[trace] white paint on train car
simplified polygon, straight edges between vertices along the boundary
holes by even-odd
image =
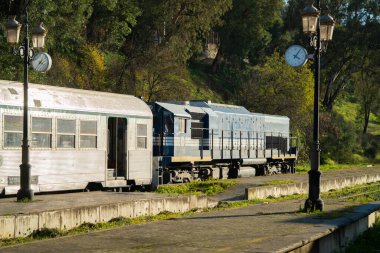
[[[32,140],[32,121],[34,117],[51,119],[50,147],[44,148],[30,147],[30,156],[32,187],[35,192],[77,189],[82,189],[90,182],[97,182],[109,187],[126,186],[127,180],[134,181],[138,184],[150,184],[152,175],[152,164],[151,160],[152,146],[152,114],[149,107],[141,100],[132,96],[93,91],[89,91],[42,85],[30,84],[29,109],[29,136]],[[22,84],[15,82],[0,80],[0,193],[15,194],[19,188],[19,182],[21,158],[21,147],[6,147],[4,137],[4,115],[22,116]],[[118,177],[108,178],[108,117],[126,119],[127,128],[125,144],[125,173],[122,178]],[[59,147],[58,140],[57,119],[75,120],[75,142],[74,147],[66,148]],[[82,121],[96,121],[96,133],[92,134],[96,141],[96,147],[86,148],[81,147],[81,136],[85,135],[80,129]],[[145,124],[147,129],[146,138],[146,148],[140,149],[136,147],[136,124]],[[38,104],[33,100],[39,100]]]

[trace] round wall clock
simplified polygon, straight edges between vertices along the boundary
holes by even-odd
[[[46,72],[51,68],[52,64],[52,60],[49,54],[48,54],[44,52],[37,52],[33,57],[31,64],[34,70],[38,72]]]
[[[292,45],[286,50],[285,55],[285,59],[287,63],[288,64],[293,67],[298,67],[302,66],[306,63],[308,59],[308,55],[307,50],[303,47],[299,45]]]

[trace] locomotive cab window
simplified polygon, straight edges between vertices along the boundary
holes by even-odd
[[[35,148],[51,148],[52,126],[52,119],[48,118],[46,118],[32,117],[32,137],[31,146]]]
[[[186,133],[187,120],[184,118],[179,118],[179,132],[182,133]]]
[[[146,149],[147,147],[147,125],[145,124],[137,124],[137,129],[136,144],[137,142],[136,147],[139,149]]]
[[[21,147],[22,143],[22,139],[23,121],[23,117],[21,116],[4,115],[4,147],[19,148]]]
[[[80,123],[80,148],[97,148],[97,122],[95,121],[91,121],[81,120]]]
[[[75,141],[76,125],[76,121],[74,120],[61,119],[57,119],[57,147],[60,148],[75,148]]]

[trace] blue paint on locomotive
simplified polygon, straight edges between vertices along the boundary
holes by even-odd
[[[204,163],[220,160],[249,159],[260,159],[273,157],[275,155],[284,155],[289,153],[289,117],[262,114],[249,112],[247,109],[241,106],[218,104],[212,103],[208,101],[192,101],[180,102],[175,101],[173,102],[156,102],[151,106],[154,116],[154,156],[163,156],[164,166],[174,163],[187,163],[191,162]]]

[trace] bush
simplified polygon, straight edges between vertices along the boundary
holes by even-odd
[[[353,156],[361,151],[359,138],[354,125],[346,121],[343,116],[334,112],[331,113],[327,112],[323,112],[320,117],[321,127],[321,162],[322,164],[338,162],[339,163],[350,163],[355,161],[362,162],[363,160],[360,155]]]

